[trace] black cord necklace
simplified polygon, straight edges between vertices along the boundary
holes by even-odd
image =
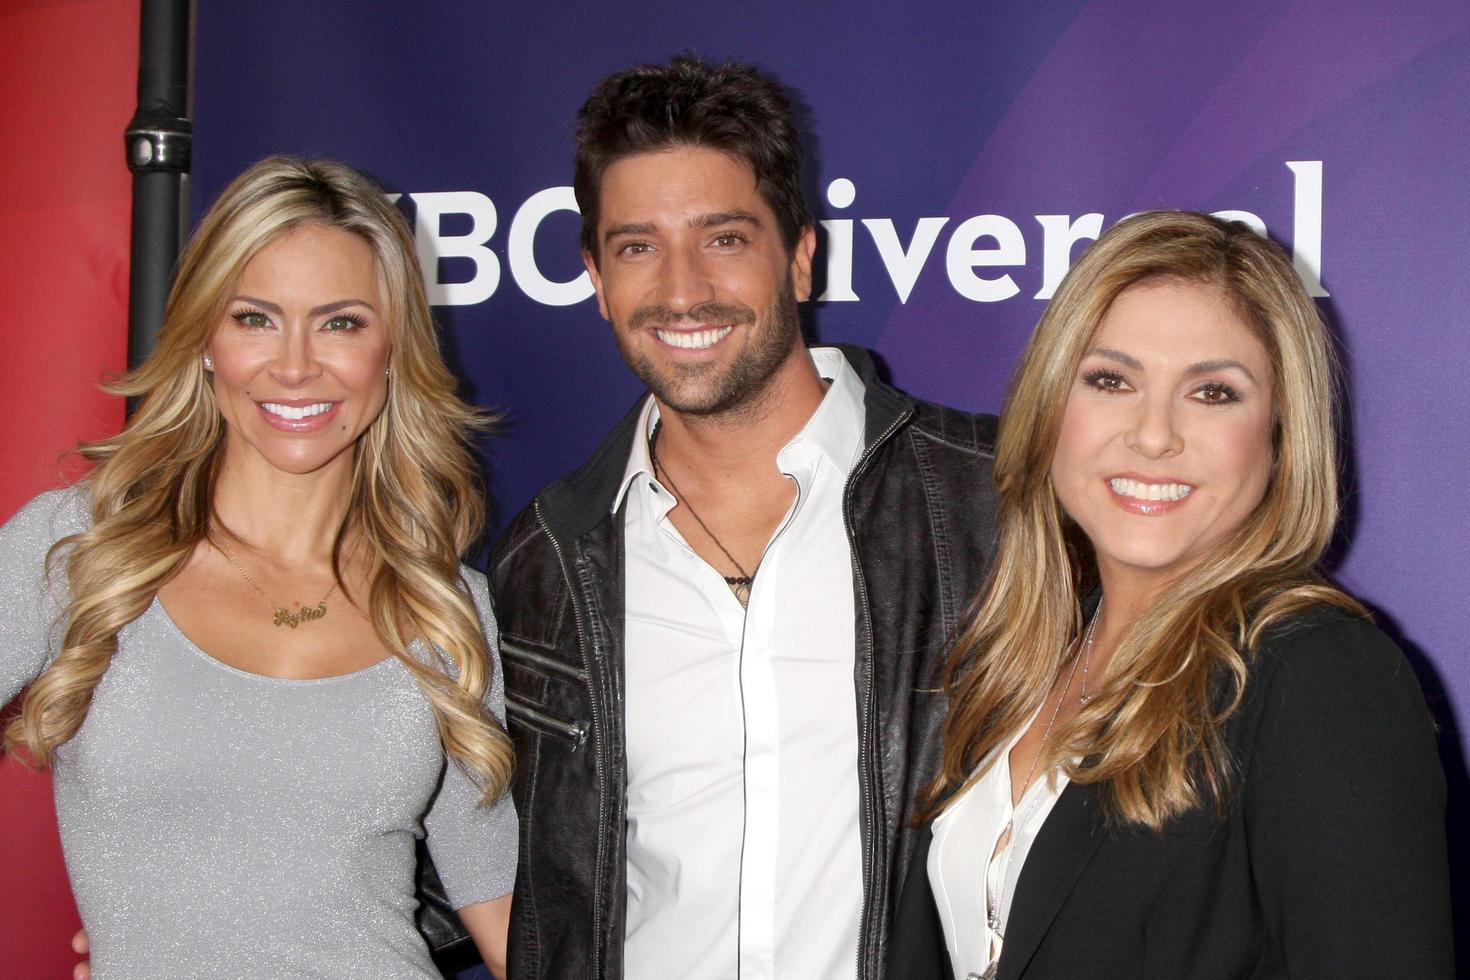
[[[649,452],[655,475],[666,483],[678,502],[682,503],[702,530],[731,563],[741,574],[737,576],[721,575],[743,607],[748,605],[753,581],[753,574],[747,571],[709,528],[660,462],[656,450],[656,445],[661,429],[661,422],[656,422],[648,444]]]

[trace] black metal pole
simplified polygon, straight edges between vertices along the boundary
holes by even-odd
[[[189,118],[191,80],[189,70],[190,28],[190,0],[142,0],[137,109],[125,132],[127,163],[133,175],[129,317],[129,367],[137,367],[152,351],[162,319],[170,278],[181,247],[183,231],[185,179],[191,164],[192,127]]]

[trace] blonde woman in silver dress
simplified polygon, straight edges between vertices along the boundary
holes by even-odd
[[[54,770],[61,838],[98,980],[174,977],[439,977],[415,923],[415,845],[425,836],[449,897],[488,963],[502,964],[516,850],[516,818],[505,791],[513,759],[501,722],[503,692],[485,580],[458,561],[480,530],[483,503],[468,444],[484,419],[457,398],[437,345],[408,226],[371,181],[342,164],[277,157],[250,167],[211,208],[181,261],[155,354],[113,389],[139,401],[123,433],[82,449],[96,467],[80,484],[36,498],[0,531],[0,704],[29,684],[21,712],[6,732],[6,747]]]

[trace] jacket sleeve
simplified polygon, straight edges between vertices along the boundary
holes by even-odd
[[[1268,642],[1253,669],[1263,702],[1241,788],[1251,865],[1268,931],[1284,956],[1286,974],[1295,977],[1364,976],[1447,978],[1454,975],[1445,828],[1445,784],[1426,703],[1407,660],[1389,638],[1365,621],[1335,618],[1327,624],[1305,627]]]

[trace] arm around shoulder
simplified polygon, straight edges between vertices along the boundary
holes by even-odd
[[[1370,964],[1383,975],[1427,978],[1454,976],[1445,827],[1445,785],[1429,712],[1409,662],[1388,637],[1368,622],[1333,613],[1269,639],[1254,662],[1243,714],[1251,731],[1241,764],[1241,797],[1255,882],[1270,933],[1281,948],[1288,973],[1294,976],[1358,976]]]

